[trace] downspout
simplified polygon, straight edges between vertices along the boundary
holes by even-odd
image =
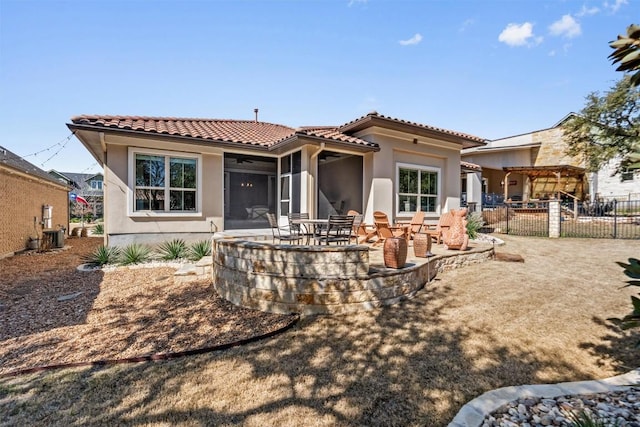
[[[102,196],[103,198],[102,202],[103,212],[103,245],[108,247],[108,231],[106,217],[107,198],[106,196],[107,192],[105,191],[107,180],[107,168],[105,167],[107,163],[107,148],[106,143],[105,136],[104,132],[99,132],[99,137],[100,143],[103,153],[103,186],[102,190],[103,192]]]
[[[312,200],[311,210],[315,213],[312,215],[317,217],[317,185],[318,167],[316,159],[321,152],[325,149],[325,142],[321,142],[318,150],[310,156],[310,162],[309,166],[313,165],[314,171],[313,180],[308,180],[307,185],[307,189],[308,195],[313,195],[312,199],[308,197],[308,200]]]

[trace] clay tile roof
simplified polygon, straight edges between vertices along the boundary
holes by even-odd
[[[298,134],[323,138],[336,141],[356,144],[370,147],[377,148],[378,144],[374,143],[341,133],[336,126],[315,126],[317,127],[308,126],[296,129]]]
[[[472,163],[464,161],[461,161],[460,163],[461,167],[468,170],[472,170],[481,171],[482,169],[483,168],[479,165]]]
[[[262,122],[235,120],[224,120],[191,118],[120,116],[81,115],[71,118],[72,122],[77,125],[85,125],[102,127],[119,130],[125,130],[208,140],[243,143],[253,145],[269,146],[294,134],[295,130],[286,126]]]
[[[342,131],[349,130],[357,126],[361,122],[373,119],[379,119],[386,121],[404,125],[411,126],[427,130],[441,133],[465,139],[469,141],[478,143],[478,145],[485,143],[485,139],[472,135],[460,132],[432,126],[400,119],[382,115],[375,111],[372,111],[366,115],[342,125],[339,129]]]
[[[112,116],[82,115],[71,118],[73,124],[122,130],[201,139],[205,140],[230,142],[268,147],[296,136],[306,136],[322,138],[327,140],[364,146],[376,149],[379,145],[341,133],[335,126],[302,127],[295,129],[283,125],[252,121],[211,119],[123,116]]]

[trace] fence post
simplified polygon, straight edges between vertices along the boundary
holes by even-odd
[[[561,217],[560,200],[553,200],[549,202],[548,214],[549,216],[549,228],[548,226],[549,234],[549,238],[559,238],[560,236]]]
[[[506,203],[504,203],[504,205],[506,209],[506,228],[505,233],[508,234],[509,234],[509,213],[510,205]]]
[[[614,220],[613,229],[613,237],[614,239],[617,238],[617,199],[614,199],[613,202],[613,222]]]

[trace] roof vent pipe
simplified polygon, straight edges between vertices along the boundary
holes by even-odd
[[[255,121],[257,124],[258,120],[258,113],[259,109],[257,108],[254,109],[255,117]]]

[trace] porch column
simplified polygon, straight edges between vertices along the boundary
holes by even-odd
[[[526,174],[525,179],[525,181],[523,191],[523,201],[527,201],[531,198],[532,190],[532,181],[530,176]]]
[[[481,172],[470,172],[466,174],[466,183],[467,203],[475,203],[477,211],[482,211],[482,176]]]
[[[507,172],[504,177],[503,181],[504,199],[505,203],[508,199],[508,193],[509,181],[508,181],[510,173],[512,172]]]

